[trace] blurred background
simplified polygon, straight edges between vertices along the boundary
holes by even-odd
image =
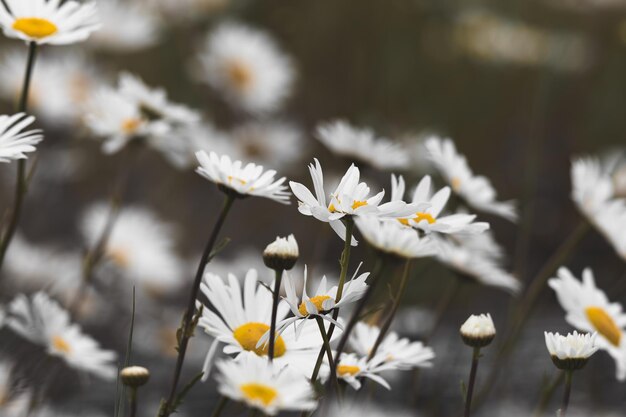
[[[342,175],[351,160],[334,154],[313,136],[318,123],[342,118],[400,143],[411,156],[411,163],[401,171],[411,188],[430,169],[419,144],[429,133],[452,137],[475,171],[490,178],[501,200],[517,199],[522,215],[517,224],[484,214],[508,256],[506,268],[526,284],[582,220],[571,200],[570,163],[573,156],[604,153],[626,144],[626,2],[620,0],[455,1],[451,0],[317,0],[189,0],[170,2],[163,0],[100,0],[105,33],[75,46],[41,48],[30,106],[46,136],[36,155],[36,170],[26,201],[18,235],[2,272],[1,303],[6,304],[17,294],[59,284],[50,295],[67,304],[80,286],[81,260],[89,245],[80,225],[85,212],[95,203],[108,204],[122,180],[121,207],[141,207],[171,227],[173,244],[182,268],[179,282],[164,289],[138,287],[133,362],[149,367],[153,375],[139,402],[142,415],[154,415],[168,384],[175,362],[174,337],[201,250],[222,203],[218,188],[193,172],[194,166],[176,167],[150,146],[109,155],[101,152],[101,142],[84,123],[90,95],[101,85],[114,86],[121,71],[131,72],[150,86],[164,88],[171,100],[202,112],[203,146],[210,151],[215,137],[239,147],[235,156],[276,169],[281,176],[310,185],[307,165],[317,156],[330,179]],[[461,344],[457,329],[469,314],[491,312],[499,332],[505,333],[514,297],[502,291],[476,284],[432,261],[424,261],[416,270],[403,310],[394,327],[410,339],[428,339],[437,354],[433,369],[394,375],[391,393],[375,387],[376,401],[416,411],[421,416],[459,416],[461,408],[460,381],[467,378],[471,351]],[[233,107],[217,90],[197,80],[195,65],[205,37],[225,22],[238,22],[266,32],[292,61],[296,80],[281,110],[254,115]],[[219,273],[233,272],[240,276],[253,266],[269,281],[272,273],[262,265],[261,252],[277,235],[295,234],[300,246],[300,269],[306,262],[316,275],[338,276],[338,258],[343,244],[328,227],[297,212],[295,201],[288,207],[261,198],[237,202],[222,234],[233,240],[207,270]],[[476,416],[532,415],[545,382],[556,375],[543,341],[543,330],[566,332],[570,329],[552,291],[545,289],[517,347],[503,366],[496,384],[477,410]],[[47,402],[62,412],[112,416],[116,384],[77,374],[58,363],[51,364],[6,328],[1,333],[0,353],[17,363],[24,384],[40,383]],[[77,321],[104,346],[124,355],[130,318],[133,282],[105,264],[97,269]],[[626,407],[626,387],[615,380],[613,359],[600,353],[575,381],[573,398],[582,416],[622,416]],[[589,232],[566,263],[578,275],[585,266],[593,267],[598,284],[615,301],[626,302],[626,267],[597,232]],[[27,49],[21,42],[5,39],[0,44],[0,113],[13,113]],[[107,8],[125,12],[135,19],[150,17],[151,35],[131,47],[114,38],[134,23],[103,17]],[[196,386],[180,410],[181,415],[209,414],[216,401],[214,382]],[[198,372],[211,339],[199,330],[193,341],[183,380]],[[13,165],[0,165],[0,212],[11,206],[14,182]],[[374,189],[389,188],[390,172],[363,165],[362,176]],[[497,344],[486,349],[478,378],[479,388],[490,372]],[[362,260],[369,270],[367,249],[362,244],[353,252],[352,269]],[[293,150],[273,160],[272,145]],[[54,95],[71,95],[72,101],[53,101]],[[366,397],[375,388],[368,386],[358,396]],[[557,409],[558,393],[547,410]]]

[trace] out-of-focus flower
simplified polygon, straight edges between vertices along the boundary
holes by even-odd
[[[159,295],[175,289],[180,285],[183,268],[179,258],[175,251],[174,231],[173,227],[165,223],[148,210],[137,207],[126,207],[116,214],[112,220],[110,233],[104,248],[104,254],[109,263],[126,278],[140,285],[151,293]],[[81,229],[87,245],[92,248],[97,244],[109,223],[110,209],[106,204],[96,204],[91,207],[83,214],[81,222]]]
[[[102,24],[101,29],[94,33],[89,42],[99,48],[119,52],[131,52],[147,48],[155,44],[158,40],[161,23],[154,11],[141,2],[124,2],[120,0],[106,0],[98,3],[99,15]]]
[[[380,252],[397,257],[408,259],[431,256],[437,254],[437,247],[434,241],[428,237],[420,237],[417,231],[410,228],[404,227],[394,220],[383,220],[371,215],[359,216],[355,219],[356,225],[366,241]]]
[[[572,182],[572,198],[581,212],[586,218],[609,242],[620,256],[626,260],[626,199],[615,193],[619,190],[614,182],[613,175],[614,168],[608,164],[604,166],[595,158],[582,158],[575,160],[572,164],[571,174]]]
[[[62,2],[55,0],[4,0],[0,6],[0,23],[6,36],[40,44],[55,44],[59,45],[75,43],[87,39],[91,33],[100,27],[95,2],[81,3],[73,0]]]
[[[460,333],[463,340],[466,345],[474,347],[483,347],[488,345],[492,342],[496,335],[496,329],[490,314],[471,315],[463,324],[460,329]]]
[[[583,271],[582,282],[575,278],[567,268],[561,267],[558,271],[558,277],[549,280],[548,284],[555,292],[559,302],[566,313],[566,321],[580,331],[593,333],[598,332],[596,344],[600,349],[608,352],[616,362],[616,378],[621,381],[626,380],[626,315],[621,304],[610,302],[605,293],[596,286],[592,271],[588,268]]]
[[[288,367],[284,368],[275,362],[269,362],[267,358],[248,353],[244,353],[236,359],[221,360],[216,366],[219,370],[218,380],[218,391],[223,395],[233,400],[245,403],[250,407],[258,409],[268,415],[275,415],[282,411],[311,410],[315,409],[317,404],[312,386],[304,376]]]
[[[34,152],[36,150],[35,145],[43,140],[43,135],[41,129],[24,131],[24,129],[30,125],[35,121],[35,117],[27,115],[23,113],[19,113],[14,115],[0,115],[0,162],[8,163],[12,160],[26,159],[26,153]]]
[[[355,127],[343,120],[335,121],[318,125],[316,132],[316,137],[333,152],[339,155],[345,156],[370,165],[379,169],[393,169],[406,168],[410,161],[409,153],[402,145],[386,138],[378,138],[372,129]]]
[[[412,342],[406,338],[400,338],[396,332],[388,331],[375,354],[384,357],[387,364],[391,364],[395,369],[404,370],[408,370],[419,367],[432,367],[432,361],[435,357],[434,351],[420,342]],[[352,348],[358,355],[369,356],[380,334],[380,327],[369,325],[360,321],[355,327],[353,332],[350,336],[349,343]]]
[[[337,366],[337,378],[343,380],[356,390],[360,390],[362,384],[360,379],[367,378],[379,384],[389,390],[392,388],[387,381],[378,374],[387,370],[399,369],[394,365],[386,364],[384,356],[376,354],[370,361],[366,356],[362,357],[352,353],[342,355]]]
[[[416,417],[422,414],[417,414],[413,411],[409,412],[404,412],[392,409],[390,409],[386,404],[384,408],[368,402],[364,404],[361,400],[357,402],[343,401],[340,403],[335,403],[331,406],[329,414],[330,416],[353,417]]]
[[[258,342],[270,329],[273,299],[272,292],[267,288],[257,283],[257,270],[248,270],[242,287],[237,277],[229,273],[227,282],[219,276],[211,273],[206,273],[200,288],[215,310],[204,308],[198,325],[215,339],[208,353],[204,366],[204,381],[208,378],[211,366],[219,343],[225,343],[223,351],[227,354],[238,354],[246,351],[253,352],[260,356],[267,356],[269,345]],[[276,338],[274,363],[278,366],[288,365],[305,375],[310,376],[323,341],[320,335],[318,327],[313,324],[300,328],[301,333],[296,336],[295,330],[291,326]],[[284,319],[289,312],[289,305],[281,299],[277,312],[277,321]],[[340,333],[335,331],[333,337]]]
[[[289,166],[300,159],[306,147],[303,133],[296,127],[289,123],[278,121],[252,121],[239,126],[230,132],[232,149],[234,157],[245,160],[252,160],[259,163],[271,166]]]
[[[130,387],[138,387],[146,384],[150,377],[150,373],[148,369],[144,367],[138,366],[131,366],[123,368],[120,372],[120,378],[123,384]]]
[[[9,307],[10,316],[7,320],[8,326],[21,336],[33,343],[43,346],[49,355],[61,358],[71,367],[77,370],[88,372],[106,379],[113,379],[118,371],[115,364],[116,354],[111,351],[102,350],[96,341],[83,333],[78,325],[71,322],[68,312],[43,292],[39,292],[32,296],[30,300],[24,295],[17,296],[11,303]]]
[[[575,331],[565,336],[556,333],[544,332],[545,338],[546,346],[556,367],[560,369],[569,371],[583,369],[589,358],[599,349],[595,342],[597,337],[597,333],[591,334],[579,334]]]
[[[473,222],[477,216],[463,213],[458,213],[440,216],[441,213],[448,201],[451,192],[449,187],[445,187],[433,194],[431,192],[431,177],[427,175],[420,181],[415,190],[412,199],[412,204],[421,204],[427,207],[423,211],[415,212],[414,217],[398,219],[402,224],[415,227],[427,233],[433,232],[453,234],[470,234],[481,233],[490,228],[489,223],[481,222]],[[397,178],[392,173],[392,184],[391,201],[403,201],[405,192],[405,184],[404,179],[401,175]]]
[[[522,287],[520,281],[502,268],[502,250],[489,232],[475,235],[456,236],[452,239],[437,239],[436,244],[438,251],[436,257],[440,262],[464,275],[467,275],[481,284],[501,288],[514,294],[518,293]]]
[[[220,26],[208,36],[199,57],[200,61],[199,78],[221,93],[234,106],[253,113],[265,113],[277,110],[291,92],[294,76],[294,72],[290,59],[281,52],[270,36],[264,32],[234,23],[227,23]]]
[[[309,189],[302,184],[293,181],[289,183],[294,195],[299,199],[298,208],[301,214],[314,217],[322,222],[328,222],[333,229],[341,238],[345,239],[346,229],[341,219],[346,216],[374,215],[383,218],[390,218],[405,217],[421,209],[421,206],[408,205],[402,201],[396,201],[380,204],[384,195],[384,190],[373,196],[370,196],[370,187],[364,182],[360,182],[360,170],[353,164],[349,167],[334,192],[329,195],[329,203],[327,203],[327,196],[324,186],[323,172],[319,161],[315,159],[315,164],[310,164],[309,169],[315,192],[315,197]],[[352,245],[356,247],[357,241],[352,238]]]
[[[487,177],[474,175],[467,162],[466,158],[457,152],[455,145],[451,139],[442,139],[438,137],[431,137],[424,143],[431,159],[436,167],[455,193],[461,196],[471,206],[478,210],[498,215],[512,221],[517,221],[517,212],[513,201],[502,202],[496,201],[496,192]]]
[[[196,153],[199,164],[196,172],[207,179],[217,184],[219,188],[228,193],[234,193],[237,197],[241,198],[249,196],[255,196],[268,198],[283,204],[289,204],[290,194],[287,189],[283,184],[287,178],[282,178],[275,180],[276,171],[272,170],[264,171],[263,167],[250,162],[244,166],[242,162],[238,160],[233,161],[227,156],[223,154],[220,158],[214,151],[208,154],[204,151],[200,151]]]
[[[265,249],[263,253],[263,258],[265,265],[269,268],[276,270],[291,270],[295,264],[299,256],[299,250],[297,242],[293,234],[292,234],[285,238],[277,237],[275,241],[269,244]]]

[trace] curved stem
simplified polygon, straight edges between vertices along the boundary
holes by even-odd
[[[272,362],[274,358],[275,348],[276,321],[277,319],[277,309],[279,301],[280,295],[280,290],[282,279],[283,271],[276,269],[275,272],[275,282],[273,294],[273,298],[272,313],[270,327],[270,333],[268,353],[269,361]]]
[[[26,159],[20,159],[17,164],[17,173],[16,184],[13,208],[10,214],[9,223],[4,234],[0,240],[0,269],[2,268],[7,250],[14,235],[18,225],[24,198],[27,190],[26,173]],[[37,47],[37,43],[30,41],[24,80],[19,103],[17,108],[18,112],[27,112],[28,99],[32,75],[36,59]]]
[[[561,408],[559,412],[559,417],[566,417],[566,415],[569,404],[571,392],[572,381],[573,371],[565,371],[565,383],[564,394]]]
[[[475,382],[480,354],[480,348],[476,347],[473,352],[471,369],[465,401],[465,406],[464,417],[469,417],[471,409],[471,404]]]
[[[172,409],[176,397],[178,385],[189,341],[193,333],[193,317],[195,309],[195,304],[206,265],[208,263],[219,234],[232,205],[234,201],[234,197],[227,193],[222,210],[214,226],[199,263],[186,310],[184,314],[180,330],[180,336],[177,361],[174,373],[171,387],[168,399],[162,403],[158,415],[160,417],[168,417],[174,410]]]
[[[224,409],[228,402],[228,398],[224,396],[222,396],[216,407],[211,415],[211,417],[219,417]]]
[[[565,372],[560,372],[553,382],[543,390],[540,400],[533,414],[533,417],[541,417],[543,416],[548,404],[553,396],[557,388],[562,384],[565,377]]]
[[[332,383],[336,390],[336,393],[339,397],[339,388],[336,371],[336,364],[333,358],[332,351],[322,318],[318,316],[315,319],[317,323],[323,340],[324,346],[324,350],[326,351],[327,357],[329,363],[330,371],[330,375],[329,377]]]

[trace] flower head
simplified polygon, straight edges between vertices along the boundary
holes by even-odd
[[[489,345],[495,337],[496,331],[493,321],[490,314],[482,314],[478,315],[471,315],[460,328],[460,334],[465,344],[474,347],[483,347]]]
[[[366,241],[380,252],[400,258],[409,259],[432,256],[437,253],[436,243],[428,237],[420,237],[417,231],[404,227],[395,220],[382,220],[375,216],[371,215],[360,216],[355,219],[355,223]]]
[[[6,36],[40,44],[69,44],[85,40],[94,31],[100,27],[95,2],[82,3],[72,0],[62,2],[58,0],[5,0],[0,5],[0,23]]]
[[[295,264],[299,256],[299,250],[297,242],[293,234],[292,234],[285,238],[277,237],[275,241],[269,244],[265,249],[263,253],[263,259],[266,266],[272,269],[279,270],[291,270]]]
[[[599,349],[595,342],[598,334],[580,334],[575,331],[564,337],[558,333],[544,332],[546,345],[555,366],[560,369],[565,370],[578,370],[583,368],[586,364],[589,358]]]
[[[143,367],[139,366],[130,366],[123,368],[120,372],[120,378],[123,384],[127,386],[134,387],[138,387],[144,385],[148,382],[150,375],[149,370]]]
[[[25,128],[33,123],[35,119],[33,116],[28,116],[22,112],[11,116],[5,115],[0,115],[0,162],[11,162],[9,160],[26,159],[25,153],[33,152],[36,150],[35,145],[43,140],[42,130],[34,130],[24,131]]]

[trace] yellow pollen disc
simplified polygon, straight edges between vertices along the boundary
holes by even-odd
[[[241,391],[247,400],[254,402],[259,402],[268,407],[278,396],[278,392],[273,388],[269,386],[263,384],[255,383],[247,383],[240,386]]]
[[[452,189],[457,192],[458,192],[461,186],[461,182],[460,178],[457,177],[453,177],[450,182],[451,182]]]
[[[228,179],[229,183],[232,183],[233,180],[235,180],[239,182],[243,185],[247,184],[247,181],[235,178],[232,176],[228,176]]]
[[[323,302],[326,300],[330,299],[332,297],[325,295],[321,296],[317,296],[310,298],[310,302],[314,304],[318,312],[324,311],[323,310]],[[303,316],[307,316],[308,314],[306,307],[306,303],[302,302],[299,307],[299,311]]]
[[[20,18],[15,20],[12,26],[13,29],[21,32],[32,38],[41,39],[47,37],[56,33],[58,29],[55,24],[45,19],[33,17],[29,18]]]
[[[70,353],[71,349],[71,347],[69,344],[66,340],[59,336],[56,335],[52,337],[52,345],[54,348],[56,350],[63,353]]]
[[[140,126],[142,122],[140,119],[136,118],[130,118],[125,120],[124,120],[121,127],[122,131],[128,134],[132,134],[136,132]]]
[[[352,204],[352,209],[355,210],[360,207],[365,206],[368,204],[367,201],[354,201],[353,206]]]
[[[597,331],[599,333],[606,338],[609,342],[615,346],[619,346],[622,336],[622,332],[614,321],[605,310],[599,307],[589,307],[585,309],[587,317]]]
[[[335,206],[333,206],[335,205],[331,203],[329,207],[328,208],[329,211],[333,213],[337,211]]]
[[[357,374],[360,370],[361,369],[357,366],[345,365],[339,365],[337,368],[337,374],[340,376],[344,376],[348,375],[349,376],[353,376]]]
[[[263,323],[250,322],[238,327],[233,333],[234,337],[244,350],[253,352],[260,356],[264,356],[268,355],[269,346],[269,342],[257,348],[257,343],[266,332],[270,330],[270,326]],[[280,357],[284,355],[286,351],[286,346],[282,337],[278,336],[275,341],[274,357]]]
[[[418,223],[423,220],[425,220],[430,224],[432,224],[436,222],[435,218],[431,215],[432,214],[422,212],[418,212],[417,214],[416,212],[416,218],[415,216],[414,221]]]
[[[107,251],[108,257],[118,266],[124,268],[128,266],[130,262],[129,256],[126,251],[120,248],[112,248]]]
[[[409,220],[407,219],[397,219],[400,223],[406,226],[409,226]]]
[[[252,74],[250,70],[246,65],[241,62],[237,61],[231,61],[227,67],[227,74],[237,90],[243,91],[247,90],[250,86],[252,82]]]

